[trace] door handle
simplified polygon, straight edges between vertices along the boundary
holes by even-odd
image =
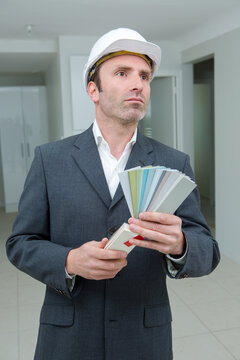
[[[30,156],[30,146],[28,142],[27,144],[27,152],[29,158]]]
[[[21,143],[21,153],[23,159],[24,157],[24,145],[25,144]]]

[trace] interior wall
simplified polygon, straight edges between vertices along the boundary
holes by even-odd
[[[8,74],[1,74],[0,77],[0,87],[9,86],[27,86],[44,85],[45,80],[43,74],[34,74],[36,75],[28,74],[16,74],[12,75]],[[3,183],[2,170],[1,149],[1,142],[0,144],[0,207],[4,207],[4,192]]]
[[[63,137],[71,136],[73,133],[73,121],[72,112],[71,91],[71,87],[70,78],[71,80],[70,71],[70,56],[75,55],[85,55],[89,54],[92,46],[97,39],[97,37],[91,37],[81,36],[77,37],[61,36],[59,39],[59,57],[60,65],[61,87],[62,110],[63,122]],[[83,79],[81,78],[79,80],[83,85]]]
[[[61,93],[60,69],[59,64],[59,60],[58,56],[55,56],[45,75],[46,89],[47,96],[48,116],[49,141],[55,141],[61,139],[63,136],[62,110]]]
[[[33,74],[35,75],[29,74],[17,74],[13,75],[9,74],[0,74],[0,87],[9,86],[32,86],[45,85],[44,74],[40,73],[41,74]]]
[[[30,59],[27,63],[29,65],[32,60],[34,65],[40,57],[42,59],[51,56],[57,52],[56,41],[45,39],[41,40],[31,39],[0,39],[0,86],[27,86],[44,85],[45,83],[43,72],[35,74],[31,73],[32,69],[27,69],[26,63],[23,58]],[[1,156],[0,158],[0,206],[4,206],[4,195],[3,186]],[[12,55],[13,60],[9,61]],[[44,64],[46,64],[45,60]]]
[[[239,205],[240,195],[239,182],[240,178],[239,155],[239,140],[240,124],[239,120],[240,108],[239,93],[240,95],[240,46],[239,48],[240,28],[217,38],[196,46],[184,51],[182,57],[184,62],[196,62],[196,60],[203,59],[214,53],[215,65],[215,168],[215,175],[216,179],[215,184],[216,214],[216,237],[223,253],[240,263],[240,248],[239,233],[237,225],[239,221]]]

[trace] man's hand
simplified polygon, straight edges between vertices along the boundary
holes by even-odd
[[[71,275],[78,275],[82,277],[87,279],[98,280],[114,278],[120,270],[127,265],[127,253],[125,252],[114,250],[105,250],[104,248],[108,240],[107,238],[103,238],[100,242],[95,241],[91,241],[84,244],[78,248],[70,250],[66,260],[66,271]]]
[[[170,254],[175,256],[183,255],[184,250],[185,246],[185,238],[182,231],[182,222],[180,218],[174,215],[170,215],[165,213],[153,212],[144,212],[139,214],[139,219],[134,218],[130,218],[128,221],[130,226],[130,230],[150,240],[141,240],[131,239],[130,242],[135,245],[142,247],[153,249],[165,254]]]

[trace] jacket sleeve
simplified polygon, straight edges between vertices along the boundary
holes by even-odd
[[[40,148],[36,148],[35,153],[35,157],[25,183],[24,189],[19,204],[19,211],[13,227],[12,233],[8,239],[6,245],[7,255],[9,259],[17,268],[50,287],[54,288],[57,292],[70,297],[74,296],[69,291],[66,280],[65,271],[65,264],[67,255],[71,248],[60,245],[51,241],[50,230],[50,219],[48,197],[44,171]]]
[[[212,272],[220,261],[220,254],[217,242],[214,240],[200,209],[200,198],[198,188],[195,189],[187,198],[176,211],[175,215],[180,217],[182,220],[182,229],[188,244],[188,249],[185,264],[181,266],[175,277],[175,279],[189,277],[198,277],[206,275]],[[189,176],[194,180],[194,175],[190,165],[189,157],[187,156],[182,172]],[[165,267],[168,276],[173,277],[169,272],[167,266]]]

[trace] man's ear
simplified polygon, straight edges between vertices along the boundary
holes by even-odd
[[[94,103],[98,102],[99,98],[99,91],[95,83],[96,82],[90,81],[88,84],[88,93],[91,99]]]

